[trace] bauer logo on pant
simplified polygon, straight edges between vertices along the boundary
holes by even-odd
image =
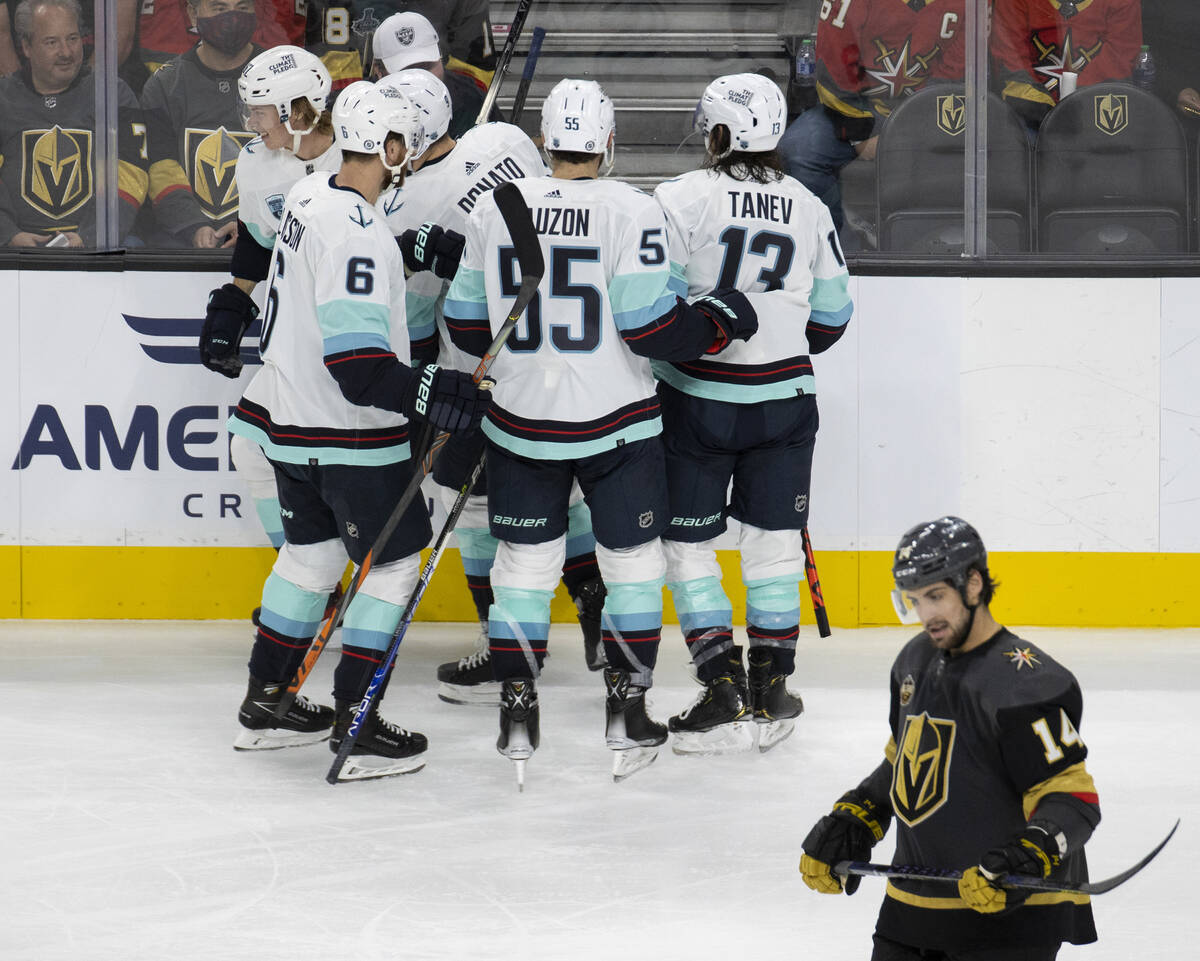
[[[891,794],[896,815],[910,827],[926,819],[945,803],[948,797],[949,771],[956,727],[954,720],[933,718],[924,713],[906,718],[894,764],[892,789]]]

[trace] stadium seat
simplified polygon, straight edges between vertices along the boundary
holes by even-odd
[[[964,236],[964,173],[967,112],[964,88],[960,85],[935,85],[918,92],[894,110],[880,134],[877,150],[877,183],[880,250],[910,253],[962,253]],[[1031,165],[1029,141],[1019,117],[995,95],[988,95],[988,252],[997,253],[1031,250]]]
[[[1036,145],[1038,244],[1041,251],[1099,254],[1142,254],[1186,251],[1189,227],[1186,142],[1181,126],[1166,103],[1127,83],[1106,83],[1082,88],[1058,104],[1043,120]]]

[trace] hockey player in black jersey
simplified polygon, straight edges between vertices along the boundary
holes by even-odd
[[[1088,895],[1068,892],[1029,892],[998,886],[1004,874],[1025,874],[1075,885],[1088,879],[1083,848],[1101,818],[1096,789],[1084,763],[1088,752],[1079,732],[1083,696],[1073,675],[1045,652],[996,623],[988,607],[996,586],[989,575],[985,548],[975,528],[957,517],[945,517],[912,528],[901,540],[894,558],[895,602],[903,620],[918,619],[924,629],[904,647],[891,668],[891,736],[884,761],[815,825],[804,841],[800,869],[806,885],[822,893],[854,892],[861,878],[834,875],[831,866],[842,860],[865,860],[894,815],[899,825],[894,863],[962,870],[957,890],[943,882],[890,879],[876,926],[872,961],[905,961],[934,958],[950,961],[1051,961],[1064,941],[1082,945],[1097,940]]]

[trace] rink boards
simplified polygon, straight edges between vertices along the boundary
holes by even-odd
[[[993,553],[993,573],[1003,583],[996,610],[1009,622],[1073,625],[1200,625],[1200,603],[1192,589],[1200,572],[1200,278],[916,278],[853,277],[856,312],[844,340],[815,361],[821,420],[811,496],[811,528],[831,617],[838,625],[889,623],[888,554],[903,529],[931,516],[959,512],[978,526]],[[194,345],[208,291],[224,279],[218,274],[43,272],[0,272],[0,299],[11,306],[9,348],[0,359],[0,437],[6,469],[0,480],[0,616],[42,618],[159,618],[242,617],[255,603],[272,555],[230,458],[224,420],[254,368],[233,382],[201,368]],[[453,549],[424,599],[423,618],[470,621],[474,615]],[[735,552],[721,556],[731,590],[739,579]],[[562,597],[556,615],[571,616]]]

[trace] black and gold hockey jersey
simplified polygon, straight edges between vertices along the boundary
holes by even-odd
[[[1083,698],[1074,676],[1039,648],[1002,628],[993,638],[969,652],[954,655],[935,649],[923,632],[907,644],[894,662],[891,674],[891,738],[886,751],[889,763],[881,766],[874,793],[888,793],[897,824],[895,863],[962,870],[977,863],[984,852],[1019,835],[1031,817],[1047,818],[1062,827],[1069,842],[1066,856],[1051,877],[1079,883],[1087,878],[1083,845],[1100,816],[1096,789],[1085,767],[1087,749],[1079,733]],[[888,882],[876,932],[899,943],[945,951],[1088,942],[1097,939],[1088,896],[1037,892],[1013,912],[986,916],[968,908],[951,885],[894,878]]]
[[[27,70],[0,79],[0,104],[5,105],[0,117],[0,244],[7,244],[18,231],[45,234],[76,232],[89,247],[96,244],[95,92],[92,72],[86,66],[68,90],[47,96],[34,90]],[[147,194],[146,130],[137,101],[129,86],[118,80],[118,201],[120,237],[126,236]]]
[[[149,190],[159,228],[185,245],[197,228],[203,225],[218,226],[236,218],[239,204],[234,170],[241,148],[257,136],[244,130],[238,104],[237,81],[242,69],[215,71],[203,65],[195,48],[162,66],[145,84],[142,101],[149,137]],[[262,51],[254,46],[252,56]]]

